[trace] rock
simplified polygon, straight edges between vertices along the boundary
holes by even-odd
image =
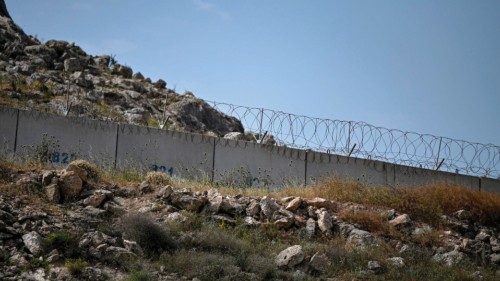
[[[111,57],[107,55],[102,55],[104,56],[98,56],[93,59],[95,65],[102,68],[108,68],[109,65],[111,60]]]
[[[28,233],[23,235],[22,238],[24,244],[29,251],[36,256],[37,255],[41,253],[42,249],[42,239],[40,235],[36,232],[32,231]]]
[[[260,207],[261,211],[264,215],[266,218],[271,219],[276,211],[279,210],[280,206],[274,201],[274,199],[273,199],[266,196],[263,196],[260,202]]]
[[[76,58],[69,58],[65,60],[64,61],[64,70],[71,73],[81,70],[81,66],[80,61]]]
[[[351,247],[353,247],[359,250],[365,250],[370,246],[377,246],[376,241],[372,234],[366,231],[358,229],[355,228],[349,232],[349,235],[347,239],[347,243],[346,244]]]
[[[245,209],[243,205],[238,203],[235,198],[223,198],[223,199],[220,204],[220,211],[221,211],[227,214],[234,215],[238,215],[243,213]]]
[[[88,206],[83,209],[83,210],[85,213],[91,216],[97,217],[102,215],[106,213],[106,211],[101,209],[96,208],[92,206]]]
[[[274,222],[274,225],[279,229],[285,230],[290,228],[293,224],[294,221],[293,218],[286,217],[284,218],[279,219]]]
[[[405,266],[404,259],[401,257],[391,257],[386,259],[387,263],[395,267],[400,268],[404,267]]]
[[[236,220],[224,215],[212,215],[210,218],[215,221],[220,223],[224,223],[230,225],[234,225],[236,224]]]
[[[52,181],[55,176],[56,176],[56,172],[51,170],[47,171],[44,171],[42,174],[42,185],[45,186],[49,185]]]
[[[313,218],[309,218],[306,223],[306,227],[305,227],[308,238],[312,238],[315,234],[316,230],[316,222]]]
[[[382,216],[386,217],[388,219],[386,220],[391,220],[395,218],[396,216],[396,211],[393,209],[389,209],[391,210],[386,210],[388,211],[383,212]]]
[[[332,234],[332,230],[333,224],[332,218],[327,210],[323,209],[319,211],[318,216],[318,221],[317,221],[319,229],[325,234],[327,235],[331,235]]]
[[[495,253],[490,255],[490,262],[493,264],[500,265],[500,255],[499,253]]]
[[[226,134],[225,134],[223,138],[225,139],[236,140],[244,140],[245,138],[243,133],[239,132],[231,132]]]
[[[132,77],[134,79],[140,80],[144,80],[144,77],[141,72],[139,72],[135,73]]]
[[[261,223],[254,218],[250,216],[246,216],[243,221],[244,225],[252,227],[259,226]]]
[[[369,261],[367,266],[368,270],[369,270],[375,273],[376,274],[381,273],[383,269],[381,265],[378,261]]]
[[[312,206],[319,209],[324,208],[329,210],[333,210],[335,209],[335,205],[332,201],[321,198],[315,197],[317,198],[310,199],[306,199],[305,201],[307,205]]]
[[[484,241],[482,242],[489,241],[491,236],[488,232],[489,231],[487,231],[483,229],[481,229],[481,231],[476,235],[475,240]]]
[[[329,261],[328,257],[324,254],[317,252],[311,258],[309,265],[314,271],[320,272],[324,272],[328,266],[329,265]]]
[[[196,197],[188,194],[184,194],[180,192],[175,192],[170,195],[171,204],[181,209],[188,210],[186,211],[199,212],[203,208],[208,201],[206,197]]]
[[[172,187],[169,185],[164,187],[163,187],[155,193],[157,198],[165,199],[169,198],[173,191]]]
[[[300,197],[296,197],[288,203],[285,209],[293,212],[300,208],[300,207],[302,203],[302,199]]]
[[[397,227],[403,227],[408,226],[411,222],[410,216],[406,214],[402,214],[393,219],[389,221],[389,225],[390,224]]]
[[[258,201],[254,200],[252,200],[246,209],[246,212],[247,216],[256,217],[259,215],[261,209],[260,208],[260,204]]]
[[[294,245],[284,250],[278,254],[275,260],[275,264],[279,267],[282,268],[286,267],[291,268],[298,265],[299,264],[304,260],[304,253],[301,246],[299,245]]]
[[[44,189],[45,194],[48,200],[55,203],[60,203],[61,201],[61,199],[60,188],[58,184],[51,184],[47,186]]]
[[[432,229],[429,225],[425,225],[421,227],[417,227],[413,230],[412,235],[417,236],[418,236],[429,233],[433,230]]]
[[[460,220],[470,220],[472,216],[472,215],[469,211],[465,210],[461,209],[463,210],[456,211],[456,212],[452,214],[452,216]]]
[[[158,81],[154,83],[154,86],[159,89],[165,89],[167,85],[167,84],[164,80],[160,79]]]
[[[183,213],[177,212],[172,212],[174,213],[170,213],[166,218],[166,221],[175,222],[183,222],[187,221],[187,217],[182,214]]]
[[[119,75],[121,76],[128,79],[132,78],[133,72],[131,67],[122,65],[120,64],[114,64],[111,68],[112,75],[113,74]]]
[[[65,200],[69,198],[74,198],[78,197],[83,189],[82,183],[83,185],[83,183],[79,176],[74,172],[72,171],[65,171],[60,177],[60,188],[61,194]]]
[[[443,253],[438,253],[433,256],[433,260],[439,262],[441,262],[448,267],[451,267],[459,263],[463,260],[464,260],[465,256],[463,253],[456,250],[454,250],[449,252]]]
[[[243,127],[240,121],[237,119],[224,114],[214,109],[204,101],[193,98],[185,98],[177,102],[170,104],[167,109],[178,117],[177,123],[187,131],[202,132],[210,131],[214,132],[218,135],[224,135],[230,132],[244,132]]]
[[[107,200],[111,199],[112,197],[112,192],[107,190],[95,190],[92,195],[86,198],[83,202],[85,205],[89,205],[96,208],[100,206]]]

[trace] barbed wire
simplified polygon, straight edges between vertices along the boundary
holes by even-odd
[[[469,175],[500,178],[500,147],[492,144],[482,144],[432,135],[374,126],[364,122],[346,121],[315,118],[268,109],[249,107],[212,101],[205,101],[218,110],[241,120],[245,129],[256,133],[261,137],[266,133],[272,135],[279,145],[285,145],[289,147],[312,150],[355,157],[385,161],[392,163]]]

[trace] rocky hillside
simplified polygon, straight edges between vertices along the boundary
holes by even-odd
[[[204,101],[196,98],[190,91],[180,95],[168,87],[164,80],[152,81],[138,72],[134,73],[131,67],[120,64],[110,55],[96,56],[89,55],[77,45],[65,41],[53,40],[41,42],[36,38],[27,35],[10,17],[3,0],[0,0],[0,105],[12,106],[25,109],[35,109],[65,115],[88,116],[95,118],[202,133],[219,136],[223,136],[231,132],[243,132],[243,127],[240,121],[215,110]]]
[[[0,280],[494,280],[500,276],[500,237],[497,220],[489,226],[478,223],[473,214],[465,208],[441,217],[440,221],[430,224],[394,209],[315,198],[246,195],[236,194],[244,190],[206,188],[201,184],[172,179],[161,173],[148,173],[145,177],[129,172],[125,174],[103,174],[95,166],[84,161],[74,161],[65,169],[54,170],[41,167],[20,167],[10,163],[0,164]],[[475,203],[470,196],[469,207]]]

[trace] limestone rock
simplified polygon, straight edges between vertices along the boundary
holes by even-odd
[[[83,185],[83,183],[79,176],[74,172],[72,171],[65,171],[60,177],[60,181],[61,193],[65,200],[68,198],[74,198],[78,197],[83,189],[82,183]]]
[[[22,238],[24,244],[32,254],[37,255],[41,253],[42,249],[42,239],[40,235],[36,232],[32,231],[28,233],[23,235]]]
[[[302,246],[298,245],[294,245],[284,250],[278,254],[275,260],[275,264],[279,267],[282,268],[287,267],[291,268],[296,266],[301,263],[304,259],[304,253],[302,249]]]

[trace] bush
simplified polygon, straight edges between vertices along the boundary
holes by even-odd
[[[166,251],[170,252],[176,249],[177,243],[172,238],[168,230],[154,222],[152,219],[144,215],[140,215],[129,215],[123,218],[121,222],[121,227],[125,237],[130,240],[135,241],[140,245],[146,255],[153,258],[157,257],[162,253]]]
[[[132,273],[131,273],[126,280],[127,281],[147,281],[151,280],[151,276],[147,273],[143,271],[136,271]]]
[[[68,165],[70,166],[74,166],[79,168],[85,171],[87,178],[96,181],[98,181],[100,177],[100,173],[98,167],[95,165],[85,160],[78,159],[73,161]]]
[[[171,185],[172,183],[171,177],[166,174],[161,172],[148,172],[145,179],[147,183],[152,185],[159,186]]]
[[[84,269],[84,268],[88,266],[88,263],[85,261],[81,259],[69,259],[65,261],[64,265],[72,275],[77,275],[81,274]]]
[[[79,255],[78,246],[78,241],[77,237],[73,234],[69,233],[65,231],[57,231],[51,233],[43,240],[42,244],[45,252],[49,252],[54,249],[56,249],[62,254],[67,257],[76,257]]]

